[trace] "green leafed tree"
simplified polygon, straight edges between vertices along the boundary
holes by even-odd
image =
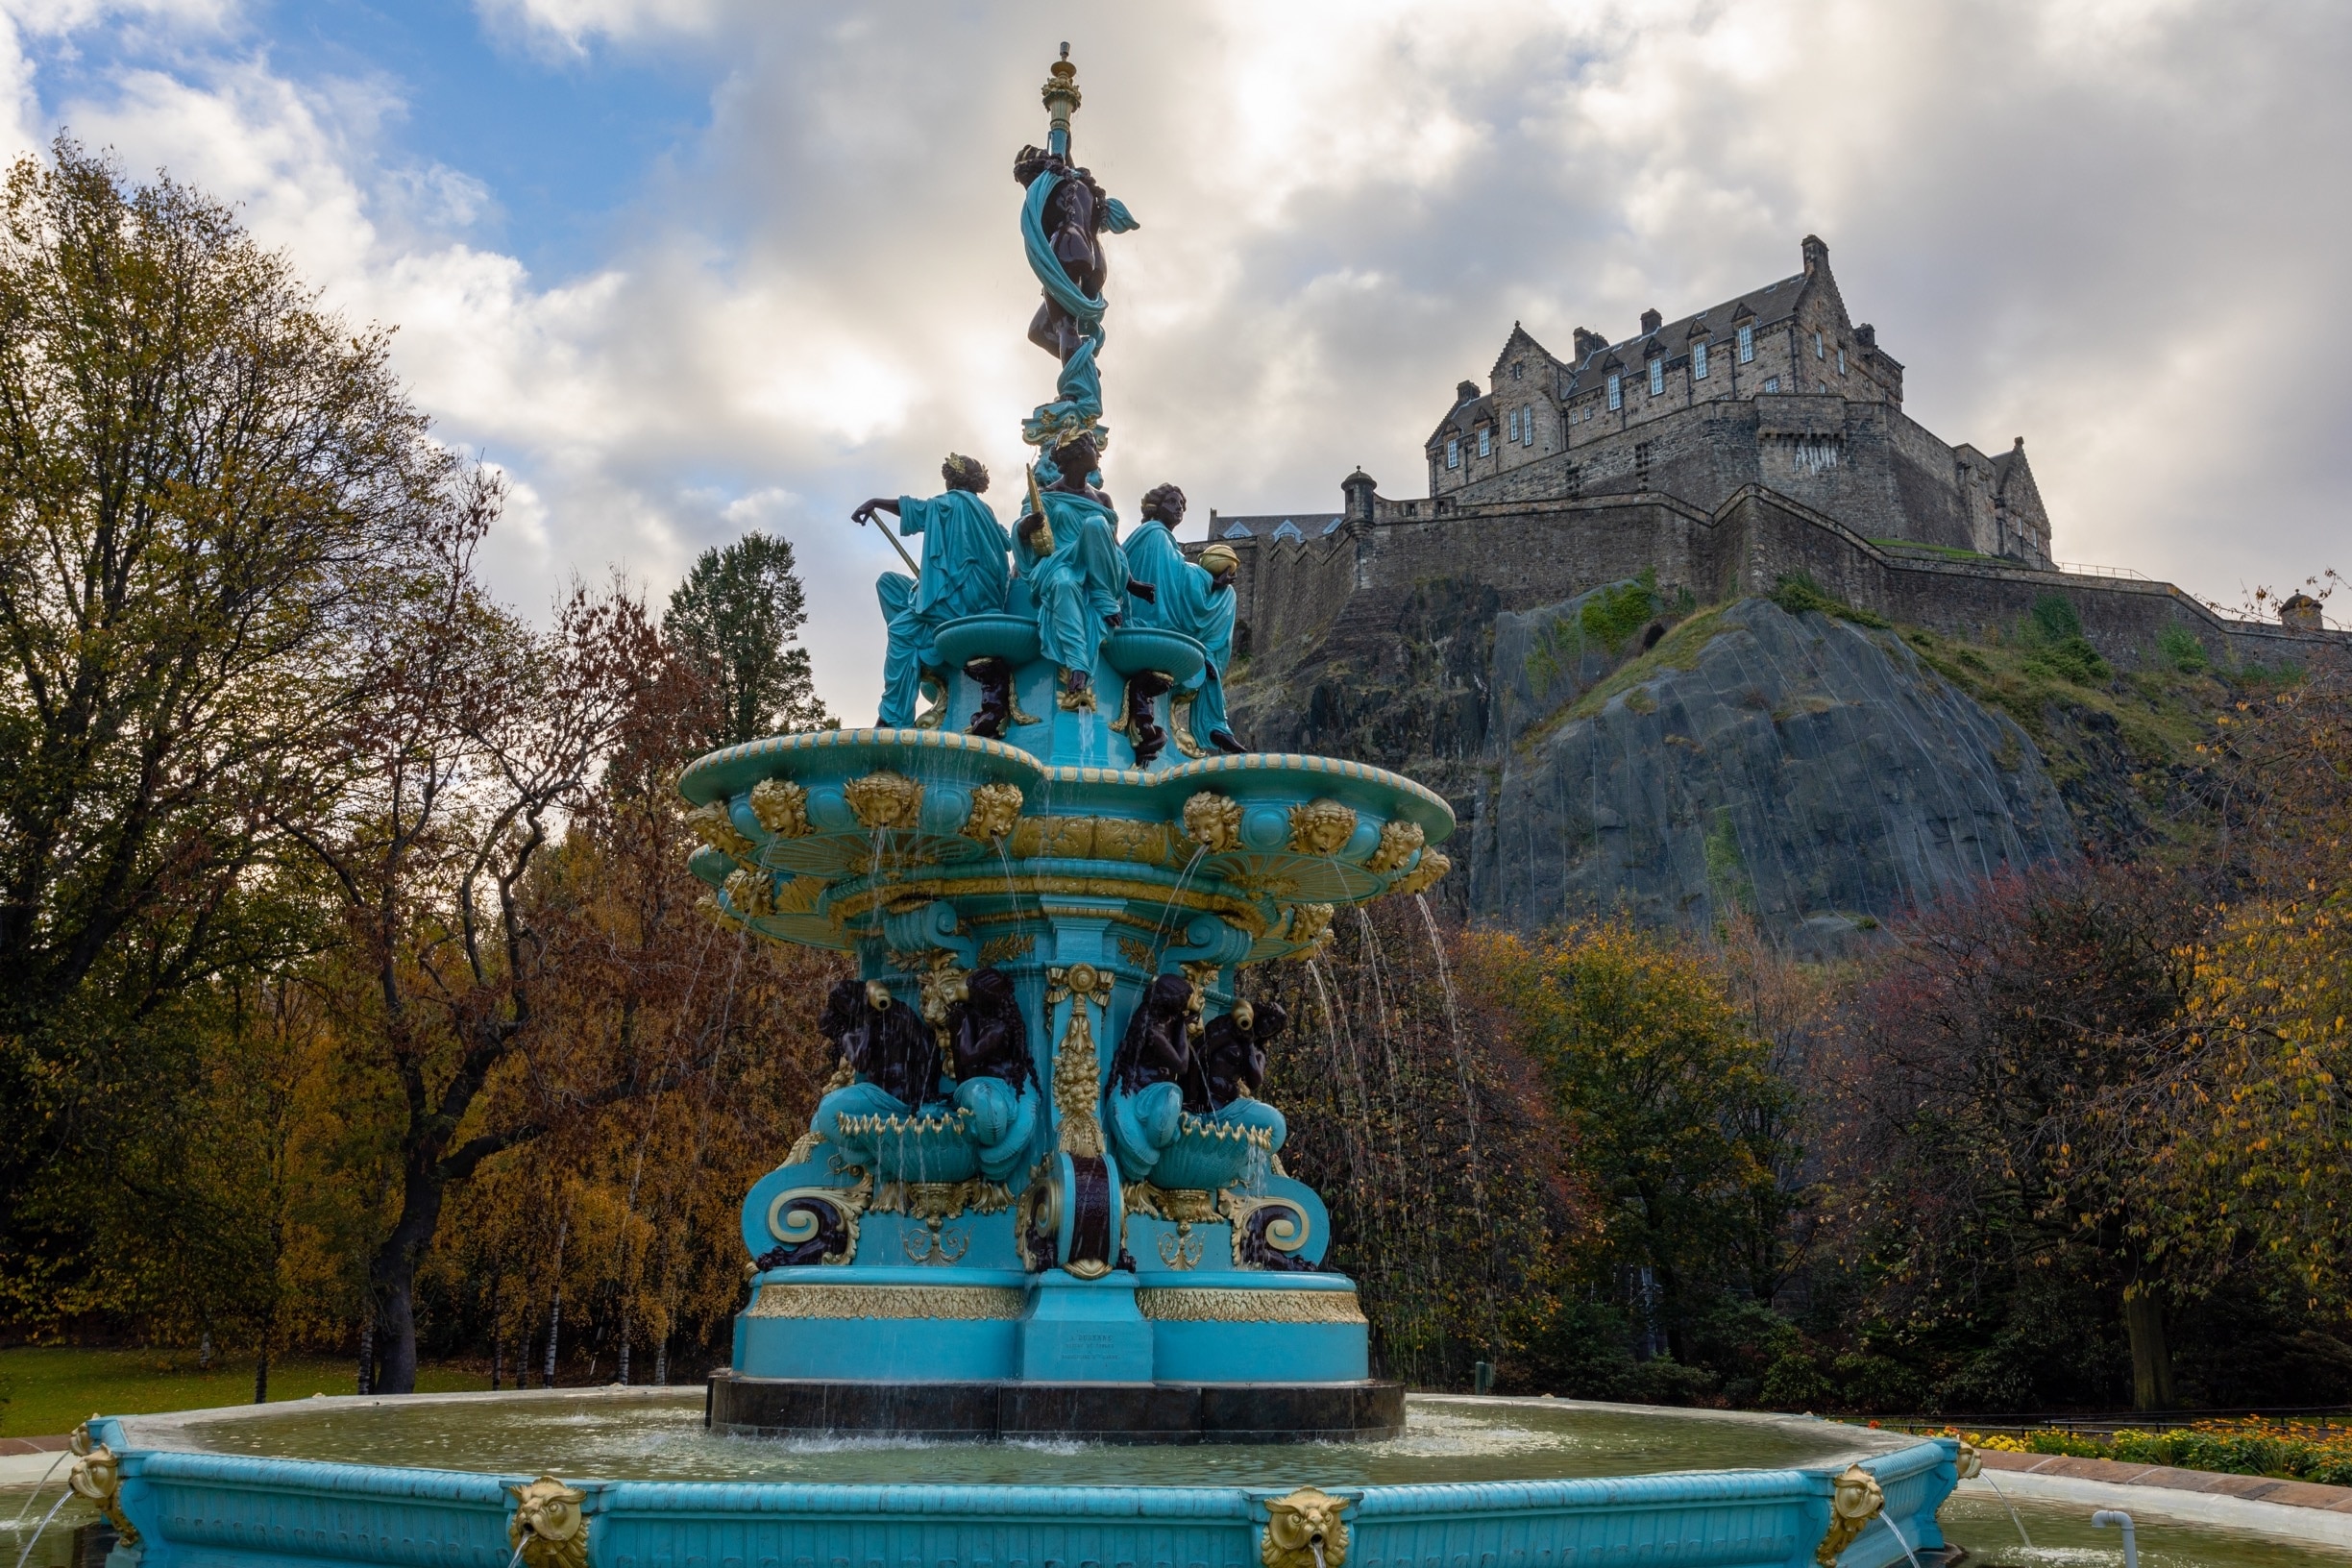
[[[705,738],[712,747],[736,744],[770,734],[824,727],[834,723],[815,689],[808,649],[797,645],[799,628],[806,620],[805,597],[789,541],[754,529],[731,545],[705,551],[671,598],[662,624],[663,640],[701,672],[707,688]]]
[[[224,208],[166,179],[132,187],[112,163],[61,137],[48,159],[18,159],[0,186],[0,1256],[50,1271],[72,1243],[26,1217],[43,1169],[106,1164],[109,1142],[170,1101],[197,1064],[169,1013],[214,975],[303,949],[316,935],[276,861],[277,820],[315,810],[340,787],[347,763],[331,743],[336,719],[361,681],[347,632],[455,464],[400,391],[381,331],[355,331],[321,307],[282,257],[257,247]]]

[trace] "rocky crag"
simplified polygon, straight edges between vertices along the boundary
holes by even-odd
[[[1466,582],[1420,583],[1366,616],[1362,602],[1280,661],[1267,654],[1236,674],[1234,712],[1257,747],[1353,756],[1409,772],[1448,795],[1463,823],[1444,894],[1455,911],[1531,930],[1565,917],[1624,911],[1644,923],[1704,928],[1738,908],[1799,951],[1847,951],[1883,921],[1986,875],[2082,852],[2145,846],[2196,787],[2189,732],[2224,693],[2209,674],[2187,669],[2119,676],[2062,625],[2037,642],[2027,625],[2013,646],[1981,649],[1890,625],[1798,583],[1776,595],[1702,607],[1643,578],[1604,585],[1558,603],[1507,610],[1492,588]]]

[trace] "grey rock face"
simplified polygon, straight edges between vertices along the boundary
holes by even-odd
[[[1778,939],[1801,950],[1832,953],[1869,940],[1876,919],[1925,902],[1949,886],[2075,850],[2076,827],[2024,732],[1940,679],[1891,633],[1752,599],[1684,626],[1653,671],[1587,714],[1566,717],[1620,661],[1577,631],[1587,595],[1555,607],[1495,617],[1489,677],[1484,787],[1468,829],[1469,910],[1528,929],[1566,917],[1622,909],[1645,924],[1699,926],[1743,907]]]

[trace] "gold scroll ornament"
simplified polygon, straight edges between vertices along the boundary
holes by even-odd
[[[1358,818],[1353,810],[1335,800],[1320,798],[1291,807],[1289,812],[1290,833],[1289,847],[1295,853],[1317,856],[1333,856],[1345,846],[1357,829]]]
[[[1107,1010],[1111,999],[1112,978],[1088,963],[1048,968],[1047,1006],[1071,1001],[1067,1024],[1057,1053],[1053,1078],[1055,1103],[1061,1118],[1059,1148],[1072,1155],[1101,1158],[1105,1146],[1096,1110],[1101,1090],[1099,1065],[1088,1003]]]
[[[1829,1528],[1816,1550],[1815,1558],[1822,1568],[1835,1568],[1838,1557],[1859,1535],[1869,1523],[1880,1514],[1884,1503],[1883,1492],[1874,1475],[1857,1463],[1850,1465],[1834,1480]]]
[[[136,1550],[141,1544],[141,1536],[121,1508],[119,1493],[121,1481],[119,1458],[108,1445],[92,1442],[89,1424],[101,1418],[95,1414],[76,1428],[69,1440],[69,1449],[77,1458],[66,1478],[69,1491],[94,1505],[126,1545]]]
[[[1266,1503],[1268,1519],[1260,1550],[1262,1568],[1345,1568],[1350,1533],[1343,1516],[1345,1502],[1310,1485]]]
[[[1957,1445],[1955,1456],[1955,1465],[1956,1479],[1964,1481],[1974,1479],[1981,1473],[1982,1465],[1981,1456],[1972,1444],[1962,1440]]]
[[[580,1507],[586,1495],[546,1474],[527,1483],[505,1488],[517,1501],[509,1522],[508,1539],[527,1568],[587,1568],[588,1522]]]

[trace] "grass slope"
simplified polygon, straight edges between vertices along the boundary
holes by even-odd
[[[0,1434],[20,1437],[64,1433],[94,1412],[114,1415],[150,1413],[250,1403],[253,1391],[252,1362],[216,1358],[212,1372],[199,1371],[194,1351],[21,1347],[0,1351]],[[272,1363],[269,1382],[270,1402],[306,1398],[313,1393],[350,1394],[355,1391],[355,1372],[352,1360],[299,1358]],[[421,1368],[417,1387],[424,1392],[487,1389],[487,1376],[463,1368]]]

